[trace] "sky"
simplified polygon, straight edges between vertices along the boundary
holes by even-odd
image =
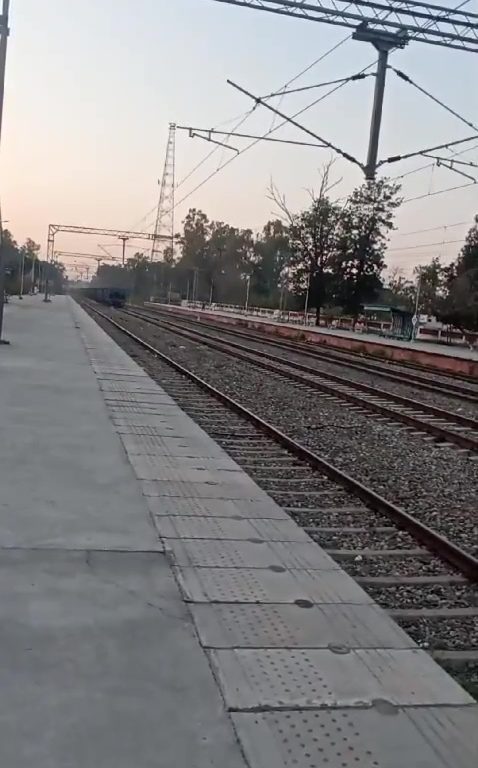
[[[254,103],[225,82],[229,78],[255,95],[273,93],[340,42],[345,41],[293,84],[300,87],[348,77],[374,62],[376,55],[371,44],[349,40],[350,30],[207,0],[11,0],[3,131],[0,158],[0,190],[3,218],[19,242],[30,236],[45,248],[49,223],[151,231],[164,161],[169,122],[208,129],[220,125],[228,131]],[[333,155],[329,150],[259,143],[193,191],[234,153],[221,147],[189,177],[190,172],[214,147],[178,129],[176,141],[176,230],[190,207],[202,208],[210,218],[257,230],[278,213],[267,194],[271,179],[294,211],[309,204],[309,190],[318,188],[321,168]],[[468,180],[444,168],[430,167],[402,178],[404,197],[386,261],[410,274],[414,266],[438,254],[445,264],[455,256],[478,208],[478,185],[442,194],[433,194]],[[388,71],[379,158],[402,154],[471,135],[475,132]],[[475,54],[412,42],[402,51],[393,52],[390,63],[468,119],[478,125],[478,58]],[[306,128],[365,161],[373,93],[373,77],[344,86],[298,118]],[[361,171],[343,159],[337,159],[331,171],[337,196],[346,195],[362,181]],[[57,235],[56,249],[101,255],[97,243],[113,243],[109,237]],[[330,89],[325,88],[274,99],[271,103],[290,116]],[[245,133],[264,133],[271,128],[273,115],[259,105],[239,129]],[[387,175],[401,175],[432,161],[417,157],[388,166]],[[313,139],[290,125],[275,132],[274,137],[308,141]],[[465,146],[475,147],[461,159],[478,162],[478,140]],[[231,147],[244,148],[246,140],[230,139]],[[478,13],[478,0],[469,0],[467,9]],[[121,247],[115,243],[109,251],[119,256]],[[452,8],[453,0],[442,0]]]

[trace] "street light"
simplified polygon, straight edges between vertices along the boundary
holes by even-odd
[[[310,288],[311,280],[311,271],[309,271],[307,285],[306,295],[305,299],[304,316],[304,325],[307,325],[307,320],[309,301]]]
[[[247,275],[246,278],[246,294],[244,310],[246,315],[247,315],[249,302],[250,284],[251,280],[251,275]]]

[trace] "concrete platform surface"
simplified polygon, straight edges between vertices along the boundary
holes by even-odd
[[[0,651],[0,767],[9,768],[247,768],[223,702],[168,563],[134,470],[114,429],[76,321],[71,314],[71,299],[56,297],[50,306],[35,297],[7,307],[5,334],[12,344],[0,349]],[[156,396],[159,388],[103,334],[105,349],[90,351],[95,369],[104,373],[103,384],[132,378],[141,392]],[[164,404],[171,400],[161,393]]]
[[[13,346],[0,350],[0,433],[9,437],[0,444],[0,608],[3,620],[0,638],[2,697],[0,701],[0,766],[8,768],[286,768],[476,768],[478,761],[478,708],[471,698],[422,650],[187,415],[70,298],[56,297],[50,306],[35,298],[8,306],[6,330]]]

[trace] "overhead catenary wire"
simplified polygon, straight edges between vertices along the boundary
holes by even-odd
[[[459,222],[453,223],[416,230],[405,232],[398,232],[393,236],[397,237],[401,237],[414,235],[428,232],[437,231],[444,229],[450,229],[455,227],[468,225],[471,223],[468,221]]]
[[[439,246],[449,244],[463,243],[465,239],[457,239],[453,240],[444,240],[431,243],[426,243],[418,244],[410,246],[401,246],[397,247],[387,248],[387,251],[401,251],[415,250],[421,248],[426,248]]]
[[[450,187],[432,192],[430,192],[420,195],[414,197],[406,198],[402,201],[402,205],[413,201],[417,201],[423,199],[458,190],[470,187],[476,187],[476,182],[470,182],[459,185]]]
[[[220,166],[213,171],[204,179],[175,203],[175,209],[201,188],[220,172],[240,156],[256,145],[267,136],[268,136],[287,124],[288,120],[284,120],[269,130],[259,138],[254,140],[236,154],[229,158]],[[294,119],[315,106],[338,90],[344,87],[347,83],[342,83],[335,86],[324,94],[319,97],[309,104],[297,111],[292,117]],[[376,59],[360,71],[365,72],[376,64]]]
[[[180,205],[231,163],[241,155],[250,150],[262,140],[286,125],[287,121],[285,120],[273,126],[260,137],[253,140],[247,146],[243,148],[235,155],[231,157],[213,171],[204,179],[175,203],[175,208]],[[292,117],[296,118],[321,102],[346,85],[348,81],[338,84],[296,112]],[[335,45],[319,57],[316,61],[287,83],[285,87],[289,85],[329,55],[350,38],[350,34]],[[365,72],[376,64],[376,59],[361,70],[361,72]],[[210,154],[218,150],[215,147]]]
[[[326,145],[309,142],[287,139],[281,139],[241,133],[220,131],[213,129],[206,129],[188,126],[177,126],[177,130],[188,130],[191,137],[203,139],[207,141],[211,140],[210,136],[213,134],[216,135],[226,135],[231,138],[237,137],[238,138],[257,139],[271,142],[317,148],[324,148]],[[202,133],[208,134],[205,136],[199,135]]]
[[[281,94],[282,92],[334,52],[348,40],[352,36],[348,35],[331,47],[289,80],[282,86],[274,92],[270,94],[269,98]],[[215,147],[201,160],[176,184],[176,190],[182,185],[219,150],[219,147]],[[255,106],[242,115],[238,123],[231,129],[231,133],[237,131],[244,123],[247,119],[255,110]],[[221,124],[214,127],[219,128]]]
[[[362,168],[362,163],[356,158],[336,145],[297,122],[294,118],[286,115],[280,111],[268,104],[262,99],[249,92],[245,89],[232,81],[228,79],[227,82],[233,87],[253,100],[258,104],[273,112],[283,119],[287,123],[293,125],[301,130],[305,133],[321,142],[325,145],[350,162],[357,165]]]
[[[284,90],[279,93],[273,93],[261,96],[261,100],[266,100],[274,97],[294,94],[341,83],[345,83],[364,79],[368,77],[375,77],[375,73],[364,73],[360,72],[353,75],[346,77],[333,80],[292,89]]]
[[[471,121],[464,117],[418,84],[409,76],[402,71],[389,64],[389,69],[393,71],[399,78],[411,85],[428,98],[469,127],[478,132],[478,127]]]

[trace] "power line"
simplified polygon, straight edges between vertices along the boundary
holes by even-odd
[[[425,248],[445,245],[450,244],[463,243],[465,239],[460,239],[458,240],[446,240],[430,243],[425,243],[411,246],[388,248],[387,250],[388,252],[393,251],[401,251],[415,250],[421,248]]]
[[[406,232],[396,234],[395,237],[400,237],[414,235],[428,232],[437,231],[443,229],[448,229],[460,226],[470,225],[470,221],[464,221],[462,222],[454,223],[428,228]]]
[[[282,94],[282,92],[295,82],[330,55],[352,37],[348,35],[330,48],[297,74],[286,82],[282,87],[270,94],[267,98],[271,98]],[[195,165],[191,171],[178,182],[177,189],[181,186],[213,155],[218,151],[218,147],[215,147],[200,161]],[[255,106],[246,112],[237,124],[231,129],[231,133],[237,131],[244,123],[247,119],[255,110]],[[216,128],[221,127],[217,124]],[[274,127],[272,124],[271,129]]]
[[[310,85],[288,90],[284,90],[279,93],[273,93],[261,97],[261,100],[265,100],[270,99],[276,96],[282,96],[298,93],[332,85],[349,82],[356,80],[361,80],[370,77],[375,77],[375,73],[363,74],[365,73],[358,73],[348,77]]]
[[[434,167],[437,163],[428,163],[412,170],[399,175],[391,177],[392,180],[399,180],[426,169]],[[473,151],[478,148],[478,143],[472,147],[452,153],[449,159],[457,157],[469,152]]]
[[[476,131],[478,131],[478,127],[473,123],[465,118],[453,109],[419,85],[403,72],[390,65],[389,68],[400,78],[417,89],[420,92],[458,119],[466,125]]]
[[[469,182],[460,185],[447,188],[433,192],[429,192],[425,194],[413,197],[407,198],[402,201],[402,205],[406,203],[423,199],[429,197],[431,197],[446,193],[453,191],[459,190],[467,187],[476,186],[476,182]]]
[[[201,182],[189,192],[176,202],[176,208],[197,191],[218,173],[243,154],[253,147],[263,139],[286,125],[288,121],[284,121],[270,129],[258,139],[254,140],[235,155],[231,157],[220,166],[212,172]],[[331,89],[316,99],[312,102],[296,112],[291,118],[294,119],[315,106],[338,90],[344,87],[345,83],[341,83]],[[364,72],[376,64],[376,59],[360,71]]]
[[[352,37],[348,34],[342,39],[322,54],[310,64],[289,80],[277,91],[277,93],[291,85],[339,48]],[[176,190],[188,179],[214,154],[218,151],[218,147],[215,147],[184,177],[176,184]],[[233,158],[231,158],[211,174],[198,186],[192,190],[190,194],[192,194],[223,168],[226,167]],[[255,107],[239,116],[240,120],[230,131],[237,131],[245,121],[250,114],[254,111]],[[132,228],[135,229],[150,217],[156,210],[156,205],[154,205],[151,210],[140,219]],[[339,85],[327,94],[320,97],[317,101],[312,103],[307,109],[311,107],[344,85],[345,83]],[[240,155],[256,144],[261,139],[255,139],[250,145],[239,152]],[[264,138],[276,130],[273,124],[267,133],[261,138]],[[220,127],[225,123],[233,122],[237,117],[216,125],[216,129]],[[175,208],[189,196],[189,194],[181,200],[175,204]],[[364,72],[373,64],[361,71]],[[280,124],[277,129],[281,127]]]
[[[219,131],[214,129],[206,129],[189,126],[177,126],[177,130],[184,130],[189,131],[189,135],[193,138],[199,138],[210,142],[212,134],[217,135],[225,135],[231,138],[235,137],[239,138],[256,139],[272,142],[285,144],[319,148],[324,148],[325,145],[316,143],[285,139],[281,139],[234,132]],[[231,149],[235,148],[221,144],[221,146],[225,146]],[[208,134],[202,137],[201,133]],[[239,150],[235,149],[234,151],[238,152]]]
[[[359,166],[359,167],[363,167],[361,163],[357,159],[334,144],[306,128],[292,118],[286,115],[268,104],[262,99],[255,96],[234,82],[228,79],[227,82],[233,87],[267,109],[273,112],[284,119],[284,121],[293,125],[324,144],[350,162]]]

